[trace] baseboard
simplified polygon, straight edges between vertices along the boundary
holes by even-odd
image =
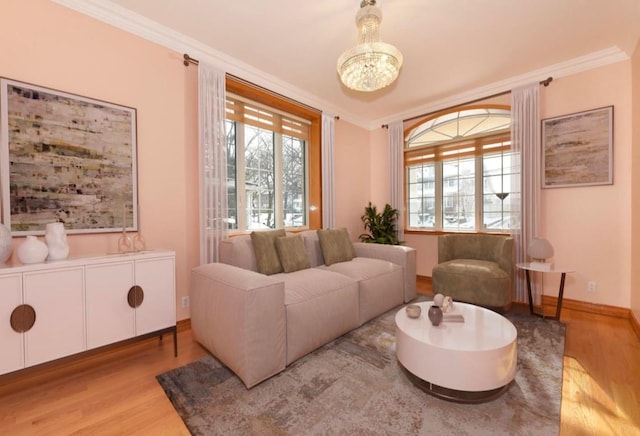
[[[632,328],[636,334],[636,335],[640,340],[640,324],[639,320],[635,316],[634,312],[630,311],[629,317],[629,321],[631,325]]]
[[[577,311],[625,319],[629,319],[630,311],[628,308],[624,308],[600,304],[586,302],[563,298],[563,308],[569,309]],[[558,297],[546,296],[542,296],[542,304],[545,311],[555,312],[557,305]]]
[[[191,329],[191,320],[192,319],[188,318],[186,319],[180,320],[176,322],[177,331],[180,332]]]
[[[630,309],[600,304],[584,302],[582,301],[567,299],[563,299],[563,308],[588,313],[624,319],[628,320],[632,329],[640,340],[640,324],[634,313]],[[555,313],[557,301],[557,297],[547,296],[542,296],[542,301],[544,313],[549,314]]]

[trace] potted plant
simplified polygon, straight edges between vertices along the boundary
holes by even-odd
[[[382,212],[378,213],[376,206],[370,202],[365,209],[365,213],[361,217],[364,227],[369,233],[363,233],[358,237],[362,242],[395,245],[399,245],[400,243],[397,238],[395,226],[398,215],[398,210],[393,208],[387,203]]]

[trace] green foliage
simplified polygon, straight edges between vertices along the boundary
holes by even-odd
[[[401,244],[397,239],[395,226],[398,215],[398,210],[393,208],[387,203],[382,212],[378,213],[376,206],[369,202],[369,204],[365,209],[365,213],[361,217],[365,230],[369,232],[361,234],[359,238],[362,242],[395,245]]]

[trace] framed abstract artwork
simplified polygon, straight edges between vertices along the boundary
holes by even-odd
[[[2,222],[16,235],[43,234],[48,222],[63,222],[67,233],[94,233],[122,231],[123,227],[133,232],[138,229],[136,109],[0,77],[0,187],[2,194]]]
[[[600,108],[542,120],[542,188],[552,188],[603,185],[613,184],[613,106]]]

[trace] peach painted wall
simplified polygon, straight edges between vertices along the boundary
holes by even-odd
[[[390,189],[388,163],[388,130],[382,127],[369,132],[369,139],[371,150],[371,164],[370,187],[370,201],[380,209],[384,208],[385,204],[389,203],[390,199]]]
[[[357,240],[359,235],[365,231],[360,220],[370,196],[371,152],[369,144],[369,136],[366,130],[342,120],[338,120],[335,124],[335,152],[334,156],[335,172],[335,195],[334,199],[335,215],[335,227],[346,227],[349,231],[352,239]]]
[[[640,41],[635,50],[632,60],[632,117],[633,133],[632,146],[633,150],[632,155],[632,232],[631,245],[632,249],[631,260],[631,308],[636,320],[640,323]]]
[[[1,76],[136,108],[137,118],[138,191],[140,212],[140,228],[149,248],[163,248],[176,250],[177,302],[188,293],[188,272],[198,261],[197,214],[197,130],[196,101],[197,71],[182,66],[181,55],[46,0],[2,0],[2,25],[0,29],[0,72]],[[94,234],[90,235],[68,235],[72,254],[103,253],[116,250],[118,234]],[[189,313],[178,306],[177,319],[187,318]],[[24,239],[15,237],[14,246]]]
[[[631,117],[631,62],[622,62],[578,74],[555,79],[548,88],[541,88],[541,117],[545,118],[614,104],[614,185],[598,187],[548,189],[542,191],[542,231],[555,247],[555,263],[572,266],[577,272],[566,277],[565,298],[629,308],[632,271],[631,264],[631,185],[632,128]],[[417,250],[417,275],[430,276],[433,266],[437,264],[437,236],[408,234],[405,238],[406,244]],[[386,153],[386,137],[372,135],[372,161],[379,165],[382,160],[388,159]],[[546,274],[544,280],[545,295],[557,296],[559,278]],[[587,293],[587,281],[597,281],[596,293]],[[636,188],[640,193],[640,175],[633,181]],[[640,218],[635,218],[635,227],[639,227]],[[640,306],[640,296],[635,296],[636,304]],[[602,211],[595,211],[596,204]],[[636,271],[633,276],[638,280]],[[640,145],[636,142],[636,150]]]
[[[631,62],[625,61],[555,80],[542,94],[541,117],[545,118],[612,105],[614,106],[614,185],[601,186],[546,189],[541,194],[541,232],[555,248],[554,262],[575,268],[576,273],[567,275],[564,297],[577,300],[628,308],[630,304],[631,252],[631,157],[632,153],[631,134]],[[557,295],[559,278],[546,274],[544,287],[546,295]],[[587,292],[587,281],[594,281],[598,284],[596,292]]]

